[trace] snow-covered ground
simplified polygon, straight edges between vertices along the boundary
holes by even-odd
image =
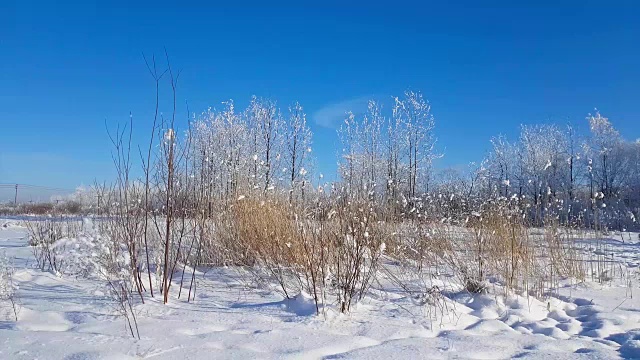
[[[369,294],[349,315],[338,315],[330,311],[327,316],[316,316],[313,302],[301,296],[285,302],[278,295],[264,291],[248,289],[235,279],[230,269],[214,269],[199,275],[197,300],[191,303],[173,297],[167,306],[152,298],[136,308],[141,338],[137,341],[130,336],[122,318],[115,315],[111,303],[101,292],[101,284],[82,278],[59,276],[33,268],[32,254],[26,238],[26,229],[15,221],[0,220],[0,250],[13,262],[19,312],[16,322],[9,303],[0,303],[0,359],[210,359],[214,358],[309,359],[325,358],[366,359],[527,359],[593,359],[640,358],[640,292],[637,288],[636,272],[640,263],[640,245],[637,234],[607,241],[607,249],[619,269],[630,276],[603,285],[590,282],[558,289],[557,294],[545,300],[512,296],[506,298],[493,294],[471,296],[465,293],[448,293],[447,303],[450,310],[436,322],[429,318],[427,309],[380,280]]]

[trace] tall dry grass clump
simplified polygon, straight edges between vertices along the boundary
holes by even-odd
[[[298,233],[296,224],[289,209],[287,204],[280,203],[276,200],[268,201],[259,201],[244,199],[233,204],[229,214],[233,217],[230,222],[233,228],[231,232],[235,237],[231,244],[235,250],[235,254],[231,254],[233,261],[237,264],[245,266],[263,284],[274,282],[278,284],[278,289],[285,298],[290,298],[300,291],[300,279],[298,275],[298,270],[300,266],[302,248],[301,244],[302,240]]]
[[[502,285],[505,292],[513,291],[542,297],[551,289],[558,288],[559,280],[569,278],[584,279],[584,261],[572,235],[571,229],[559,226],[558,222],[547,219],[543,228],[533,229],[527,227],[527,219],[517,202],[512,201],[496,202],[470,217],[466,227],[467,233],[466,251],[459,251],[460,258],[452,257],[451,263],[462,277],[465,288],[472,292],[482,292],[487,290],[487,280]]]
[[[473,293],[487,292],[492,284],[497,285],[505,293],[513,292],[541,296],[547,294],[550,289],[557,288],[561,279],[571,278],[579,280],[585,277],[585,264],[580,247],[576,243],[574,230],[560,226],[558,222],[547,219],[544,227],[534,230],[528,227],[526,211],[517,200],[498,197],[470,207],[466,217],[461,220],[446,218],[436,222],[427,216],[387,225],[395,227],[391,249],[388,254],[403,268],[406,277],[408,269],[412,271],[414,282],[423,284],[422,289],[412,288],[412,293],[430,294],[436,286],[441,290],[443,274],[455,280],[452,285],[458,284],[467,291]],[[406,281],[402,287],[410,288]],[[432,205],[429,211],[435,211]]]
[[[215,232],[220,240],[219,248],[226,254],[223,260],[224,264],[242,266],[259,286],[276,285],[275,290],[286,298],[291,298],[304,291],[315,300],[317,312],[328,302],[334,303],[340,312],[348,312],[352,305],[363,298],[371,284],[379,267],[380,259],[385,248],[386,230],[382,223],[377,221],[374,210],[365,203],[335,203],[316,213],[311,212],[305,216],[298,215],[290,203],[273,198],[268,200],[244,199],[235,202],[218,220]]]

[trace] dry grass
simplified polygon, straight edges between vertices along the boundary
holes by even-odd
[[[368,293],[370,288],[383,274],[408,293],[415,301],[435,309],[441,315],[448,312],[444,292],[463,290],[473,293],[481,293],[497,289],[506,293],[515,293],[544,297],[559,286],[560,279],[571,278],[581,282],[587,275],[589,265],[599,278],[614,275],[604,259],[586,260],[575,239],[585,235],[561,226],[552,219],[545,219],[545,228],[531,229],[517,206],[510,203],[493,202],[473,213],[462,223],[434,222],[427,217],[416,217],[399,221],[391,221],[365,200],[350,200],[346,197],[330,198],[309,208],[293,205],[284,197],[259,195],[254,198],[242,198],[222,207],[211,216],[202,211],[202,216],[177,218],[172,229],[170,280],[176,270],[182,267],[179,296],[182,292],[187,264],[192,268],[191,279],[185,278],[189,288],[189,300],[195,291],[195,268],[199,266],[234,266],[254,286],[276,291],[286,298],[292,298],[303,292],[309,294],[315,301],[318,314],[328,305],[334,305],[340,312],[347,312]],[[53,221],[31,226],[34,251],[40,267],[58,268],[55,250],[51,246],[66,229]],[[130,239],[128,249],[138,249],[130,244],[139,243],[140,231],[131,236],[124,228],[105,221],[99,225],[107,239]],[[162,230],[150,231],[151,253],[157,257],[164,245]],[[141,263],[132,270],[134,283],[143,284],[141,273],[145,264]],[[154,219],[148,225],[154,230],[163,218]],[[388,270],[387,263],[394,267],[393,271]],[[154,264],[162,262],[154,258]]]
[[[491,284],[499,285],[505,293],[512,292],[537,296],[544,296],[557,287],[560,280],[570,278],[580,282],[585,278],[587,262],[575,239],[578,235],[570,228],[560,227],[557,221],[547,220],[545,228],[534,231],[526,227],[526,220],[515,205],[498,203],[488,206],[480,212],[474,212],[463,225],[450,225],[445,222],[409,221],[399,224],[387,224],[395,228],[392,249],[388,255],[405,269],[412,269],[414,282],[422,284],[422,289],[413,288],[413,292],[419,291],[426,294],[432,290],[434,282],[441,284],[441,280],[447,277],[455,279],[451,287],[461,286],[465,290],[472,293],[489,292]]]
[[[215,246],[224,252],[223,263],[242,266],[253,276],[254,282],[261,286],[277,284],[276,290],[288,299],[303,291],[314,297],[318,312],[329,296],[343,313],[349,311],[353,301],[362,299],[375,276],[387,236],[385,227],[376,221],[374,212],[364,204],[349,204],[345,206],[332,206],[328,212],[307,217],[298,217],[288,202],[275,200],[263,201],[244,199],[234,203],[228,212],[219,217],[215,233],[221,244]]]

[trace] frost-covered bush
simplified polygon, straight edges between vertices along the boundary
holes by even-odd
[[[64,266],[64,259],[60,255],[64,252],[67,241],[60,241],[64,239],[72,239],[78,236],[83,225],[77,221],[65,221],[61,219],[51,218],[53,219],[28,221],[26,223],[29,236],[29,241],[37,266],[43,271],[47,270],[59,274],[62,270]]]
[[[345,201],[336,203],[327,233],[328,237],[325,245],[328,249],[329,279],[330,289],[336,297],[340,311],[345,312],[349,311],[354,303],[363,299],[375,277],[380,265],[380,259],[385,250],[388,235],[383,223],[378,221],[370,203]]]
[[[37,241],[33,244],[42,260],[60,275],[78,276],[98,281],[100,287],[99,292],[105,294],[112,302],[115,311],[125,318],[133,336],[140,336],[133,333],[137,329],[133,303],[133,285],[135,281],[127,245],[110,236],[108,230],[104,235],[90,219],[84,219],[81,227],[76,224],[70,225],[72,229],[66,228],[58,223],[46,222],[37,226],[32,226]],[[100,226],[103,231],[116,225],[107,223]],[[63,229],[67,236],[59,237]]]
[[[13,280],[14,269],[12,263],[4,252],[0,252],[0,305],[5,305],[8,310],[10,317],[15,318],[16,322],[18,319],[18,308],[16,296],[17,286]]]

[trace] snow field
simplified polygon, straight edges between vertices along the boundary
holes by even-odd
[[[612,281],[605,284],[588,281],[579,285],[564,283],[551,297],[542,300],[515,295],[471,294],[461,291],[452,291],[444,294],[449,310],[436,320],[428,314],[428,306],[422,306],[382,278],[347,316],[331,308],[326,309],[326,315],[316,316],[313,300],[301,293],[289,301],[271,292],[257,289],[249,290],[237,280],[233,268],[215,268],[198,274],[198,293],[195,303],[174,297],[164,306],[160,298],[147,298],[146,304],[136,304],[141,340],[134,340],[126,331],[123,319],[115,314],[111,304],[96,281],[80,277],[58,276],[35,268],[25,229],[17,222],[0,222],[0,249],[12,260],[19,307],[18,322],[5,315],[0,322],[0,359],[201,359],[205,358],[238,359],[383,359],[387,358],[470,359],[546,358],[561,359],[593,359],[640,358],[640,301],[630,295],[627,281]],[[639,263],[640,243],[610,239],[609,245],[616,261],[631,269]]]

